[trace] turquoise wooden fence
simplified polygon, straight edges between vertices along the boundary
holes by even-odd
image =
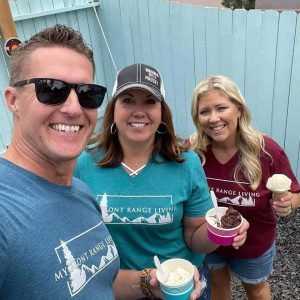
[[[96,82],[106,85],[108,89],[108,100],[112,90],[116,70],[135,62],[144,62],[155,66],[163,73],[168,102],[172,110],[176,131],[181,136],[186,137],[194,131],[190,115],[191,95],[196,84],[208,75],[223,74],[232,78],[238,85],[245,96],[251,110],[255,127],[272,137],[285,148],[297,177],[300,178],[300,127],[299,123],[300,105],[300,24],[299,15],[291,11],[284,12],[253,10],[248,11],[211,8],[205,8],[184,3],[155,0],[105,0],[101,1],[73,0],[12,0],[10,3],[19,37],[23,40],[42,28],[58,23],[66,24],[80,30],[94,49],[97,68]],[[4,107],[3,90],[8,81],[7,60],[4,53],[0,59],[0,87],[1,91],[0,116],[1,123],[0,134],[0,149],[9,143],[12,120],[11,116]],[[105,104],[99,112],[100,120]],[[103,37],[102,28],[106,38]]]

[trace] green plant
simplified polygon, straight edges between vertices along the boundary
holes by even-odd
[[[248,10],[250,9],[254,9],[255,7],[255,0],[224,0],[223,2],[222,0],[222,5],[229,8],[234,9],[239,8],[243,8]]]

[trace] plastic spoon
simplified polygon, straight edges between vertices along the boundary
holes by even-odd
[[[218,222],[221,222],[221,213],[219,209],[216,196],[214,192],[214,191],[211,190],[210,192],[213,204],[216,211],[216,214]]]
[[[154,259],[154,263],[157,269],[161,276],[162,281],[165,282],[168,280],[169,275],[170,274],[162,270],[162,268],[159,260],[157,256],[155,254]]]

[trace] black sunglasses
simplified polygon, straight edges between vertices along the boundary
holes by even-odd
[[[72,88],[74,88],[76,92],[80,105],[85,108],[95,109],[100,107],[104,99],[105,94],[107,89],[102,86],[94,84],[73,84],[65,82],[61,80],[48,78],[34,78],[32,79],[22,80],[15,83],[14,82],[14,86],[18,87],[33,83],[35,84],[35,90],[38,101],[44,104],[49,105],[56,105],[64,103],[67,99],[70,93]]]

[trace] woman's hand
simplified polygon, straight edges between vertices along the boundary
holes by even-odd
[[[283,217],[289,215],[292,211],[292,200],[294,196],[294,194],[290,192],[287,192],[286,194],[281,197],[277,197],[275,198],[273,194],[273,199],[277,199],[275,201],[271,200],[276,214],[279,216]]]
[[[154,295],[159,298],[164,299],[165,299],[162,295],[161,289],[160,289],[158,280],[156,274],[157,270],[155,269],[153,269],[150,274],[151,279],[149,281],[149,287],[153,295]],[[195,270],[194,275],[194,289],[189,298],[189,300],[195,300],[200,297],[201,292],[201,288],[200,277],[198,269],[194,265]]]
[[[234,241],[232,245],[235,249],[239,249],[239,247],[243,245],[245,242],[247,238],[247,231],[249,227],[249,223],[244,217],[243,222],[243,223],[241,227],[237,236],[235,236]]]
[[[160,290],[159,282],[156,275],[157,269],[153,269],[150,273],[150,278],[148,286],[152,293],[154,295],[158,298],[165,299],[162,295],[161,288]]]
[[[195,270],[194,275],[194,290],[191,294],[189,298],[189,300],[195,300],[199,298],[201,293],[201,289],[200,276],[199,272],[196,266],[194,266]]]

